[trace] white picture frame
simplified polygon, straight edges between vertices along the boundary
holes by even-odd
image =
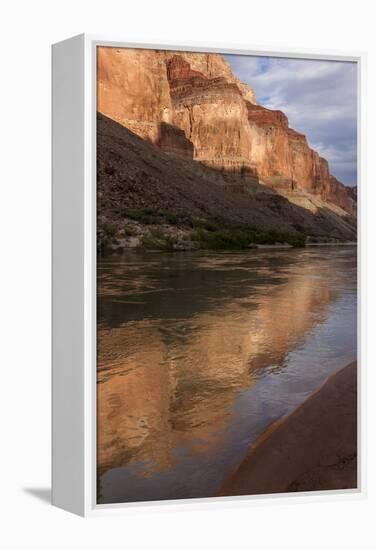
[[[83,34],[52,45],[52,237],[53,241],[52,268],[53,279],[52,344],[52,501],[54,505],[82,516],[108,514],[140,506],[201,507],[240,506],[276,502],[360,498],[366,495],[366,456],[363,425],[365,416],[365,362],[362,351],[365,347],[363,326],[365,317],[365,276],[364,239],[366,193],[364,147],[364,117],[363,107],[366,56],[362,53],[344,54],[340,52],[283,50],[209,43],[136,44],[110,38]],[[96,504],[96,50],[98,46],[142,48],[298,58],[349,61],[357,63],[358,71],[358,326],[358,465],[358,489],[340,491],[237,497],[226,497],[142,503]]]

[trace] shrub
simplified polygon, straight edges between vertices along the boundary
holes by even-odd
[[[127,236],[135,236],[136,234],[136,233],[135,229],[129,226],[125,226],[124,229],[124,235]]]
[[[200,248],[217,250],[221,249],[226,250],[239,250],[248,248],[251,244],[274,244],[279,242],[283,243],[287,243],[295,247],[301,247],[305,245],[305,237],[302,235],[293,235],[273,230],[265,231],[259,231],[252,226],[242,225],[223,228],[209,231],[204,229],[198,229],[192,233],[192,240],[198,244]]]
[[[158,223],[159,219],[155,212],[150,208],[136,209],[138,208],[126,208],[118,210],[122,216],[132,220],[137,221],[143,224],[148,225],[155,223]]]
[[[117,227],[115,224],[109,223],[104,223],[102,226],[102,230],[106,238],[112,238],[116,235],[117,231]]]
[[[217,231],[219,229],[218,225],[214,221],[208,220],[194,220],[193,222],[193,226],[211,232]]]
[[[155,229],[150,230],[150,234],[152,238],[156,239],[163,240],[166,238],[161,229],[157,228],[153,228]]]
[[[209,231],[198,229],[192,233],[192,241],[197,242],[201,248],[216,250],[229,250],[244,249],[248,247],[250,243],[249,239],[247,235],[238,230],[233,230],[227,229],[215,231]]]
[[[174,238],[169,236],[165,236],[160,232],[154,230],[152,234],[142,237],[142,246],[148,249],[161,250],[173,250],[173,246],[178,241]]]

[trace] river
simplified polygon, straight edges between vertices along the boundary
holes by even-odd
[[[295,409],[332,374],[356,358],[357,339],[356,330],[357,293],[356,268],[356,246],[280,250],[253,250],[242,252],[185,252],[179,253],[130,251],[120,257],[98,259],[97,273],[98,297],[97,307],[98,329],[97,350],[98,503],[108,503],[217,496],[223,483],[243,459],[252,443],[270,423]]]

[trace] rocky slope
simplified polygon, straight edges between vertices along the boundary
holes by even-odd
[[[193,159],[209,167],[241,176],[244,186],[260,182],[274,189],[295,204],[316,213],[323,207],[341,216],[355,216],[356,204],[353,193],[330,174],[327,161],[309,146],[305,136],[290,128],[287,117],[280,111],[273,111],[256,104],[253,90],[234,77],[230,66],[221,55],[211,54],[100,47],[98,51],[98,87],[97,91],[98,111],[116,121],[144,139],[159,146],[162,150]]]
[[[161,150],[159,146],[148,142],[120,124],[98,113],[97,128],[97,187],[98,243],[99,249],[105,241],[111,245],[130,246],[140,246],[143,238],[153,236],[156,229],[175,240],[190,241],[194,231],[199,227],[214,229],[202,223],[219,219],[222,225],[239,224],[296,235],[300,234],[333,240],[354,240],[355,230],[350,218],[342,217],[323,206],[314,212],[293,204],[274,190],[254,182],[244,185],[242,176],[224,171],[214,170],[186,156]]]

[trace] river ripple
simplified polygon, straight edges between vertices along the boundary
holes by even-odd
[[[223,482],[243,459],[250,445],[266,426],[295,408],[331,374],[356,358],[356,247],[318,247],[305,249],[210,253],[196,252],[174,253],[131,251],[122,258],[98,259],[98,502],[103,503],[216,496]]]

